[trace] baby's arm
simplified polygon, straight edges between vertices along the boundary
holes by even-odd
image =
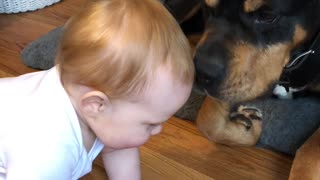
[[[139,148],[137,147],[135,148],[116,150],[112,151],[112,150],[105,148],[102,155],[103,156],[103,160],[106,171],[110,180],[121,180],[125,179],[136,180],[140,180],[141,178],[140,163],[140,159]]]

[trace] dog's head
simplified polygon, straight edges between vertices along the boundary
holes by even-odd
[[[209,14],[206,24],[205,30],[196,48],[195,55],[195,61],[197,73],[196,83],[201,86],[211,95],[219,98],[224,101],[234,103],[249,100],[265,94],[270,88],[279,78],[284,67],[292,58],[305,50],[310,42],[320,29],[320,14],[319,10],[320,4],[320,0],[211,0],[205,0]]]

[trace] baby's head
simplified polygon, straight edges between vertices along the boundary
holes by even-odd
[[[188,41],[173,17],[158,0],[97,0],[87,6],[78,14],[70,19],[65,28],[56,59],[62,82],[69,94],[79,116],[92,130],[105,145],[115,148],[124,148],[142,145],[149,137],[161,131],[161,124],[177,111],[186,101],[190,93],[194,76],[194,67],[191,56],[191,52]]]

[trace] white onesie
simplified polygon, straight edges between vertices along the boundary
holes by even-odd
[[[95,141],[94,145],[88,154],[83,144],[80,126],[76,114],[68,96],[61,84],[56,66],[50,70],[31,73],[14,78],[6,78],[0,79],[0,180],[4,179],[9,180],[20,180],[24,179],[33,180],[73,180],[77,179],[91,171],[93,161],[103,148],[103,144],[98,140]]]

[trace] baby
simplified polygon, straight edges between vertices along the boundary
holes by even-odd
[[[90,172],[93,160],[102,152],[103,162],[110,180],[135,180],[141,178],[140,169],[139,146],[143,145],[152,136],[161,132],[162,124],[180,108],[186,101],[190,93],[194,76],[194,67],[190,52],[188,41],[174,19],[158,0],[96,0],[87,5],[81,12],[73,17],[66,23],[56,58],[56,66],[49,70],[32,73],[13,78],[4,78],[0,80],[0,180],[18,180],[22,179],[43,180],[75,180]]]

